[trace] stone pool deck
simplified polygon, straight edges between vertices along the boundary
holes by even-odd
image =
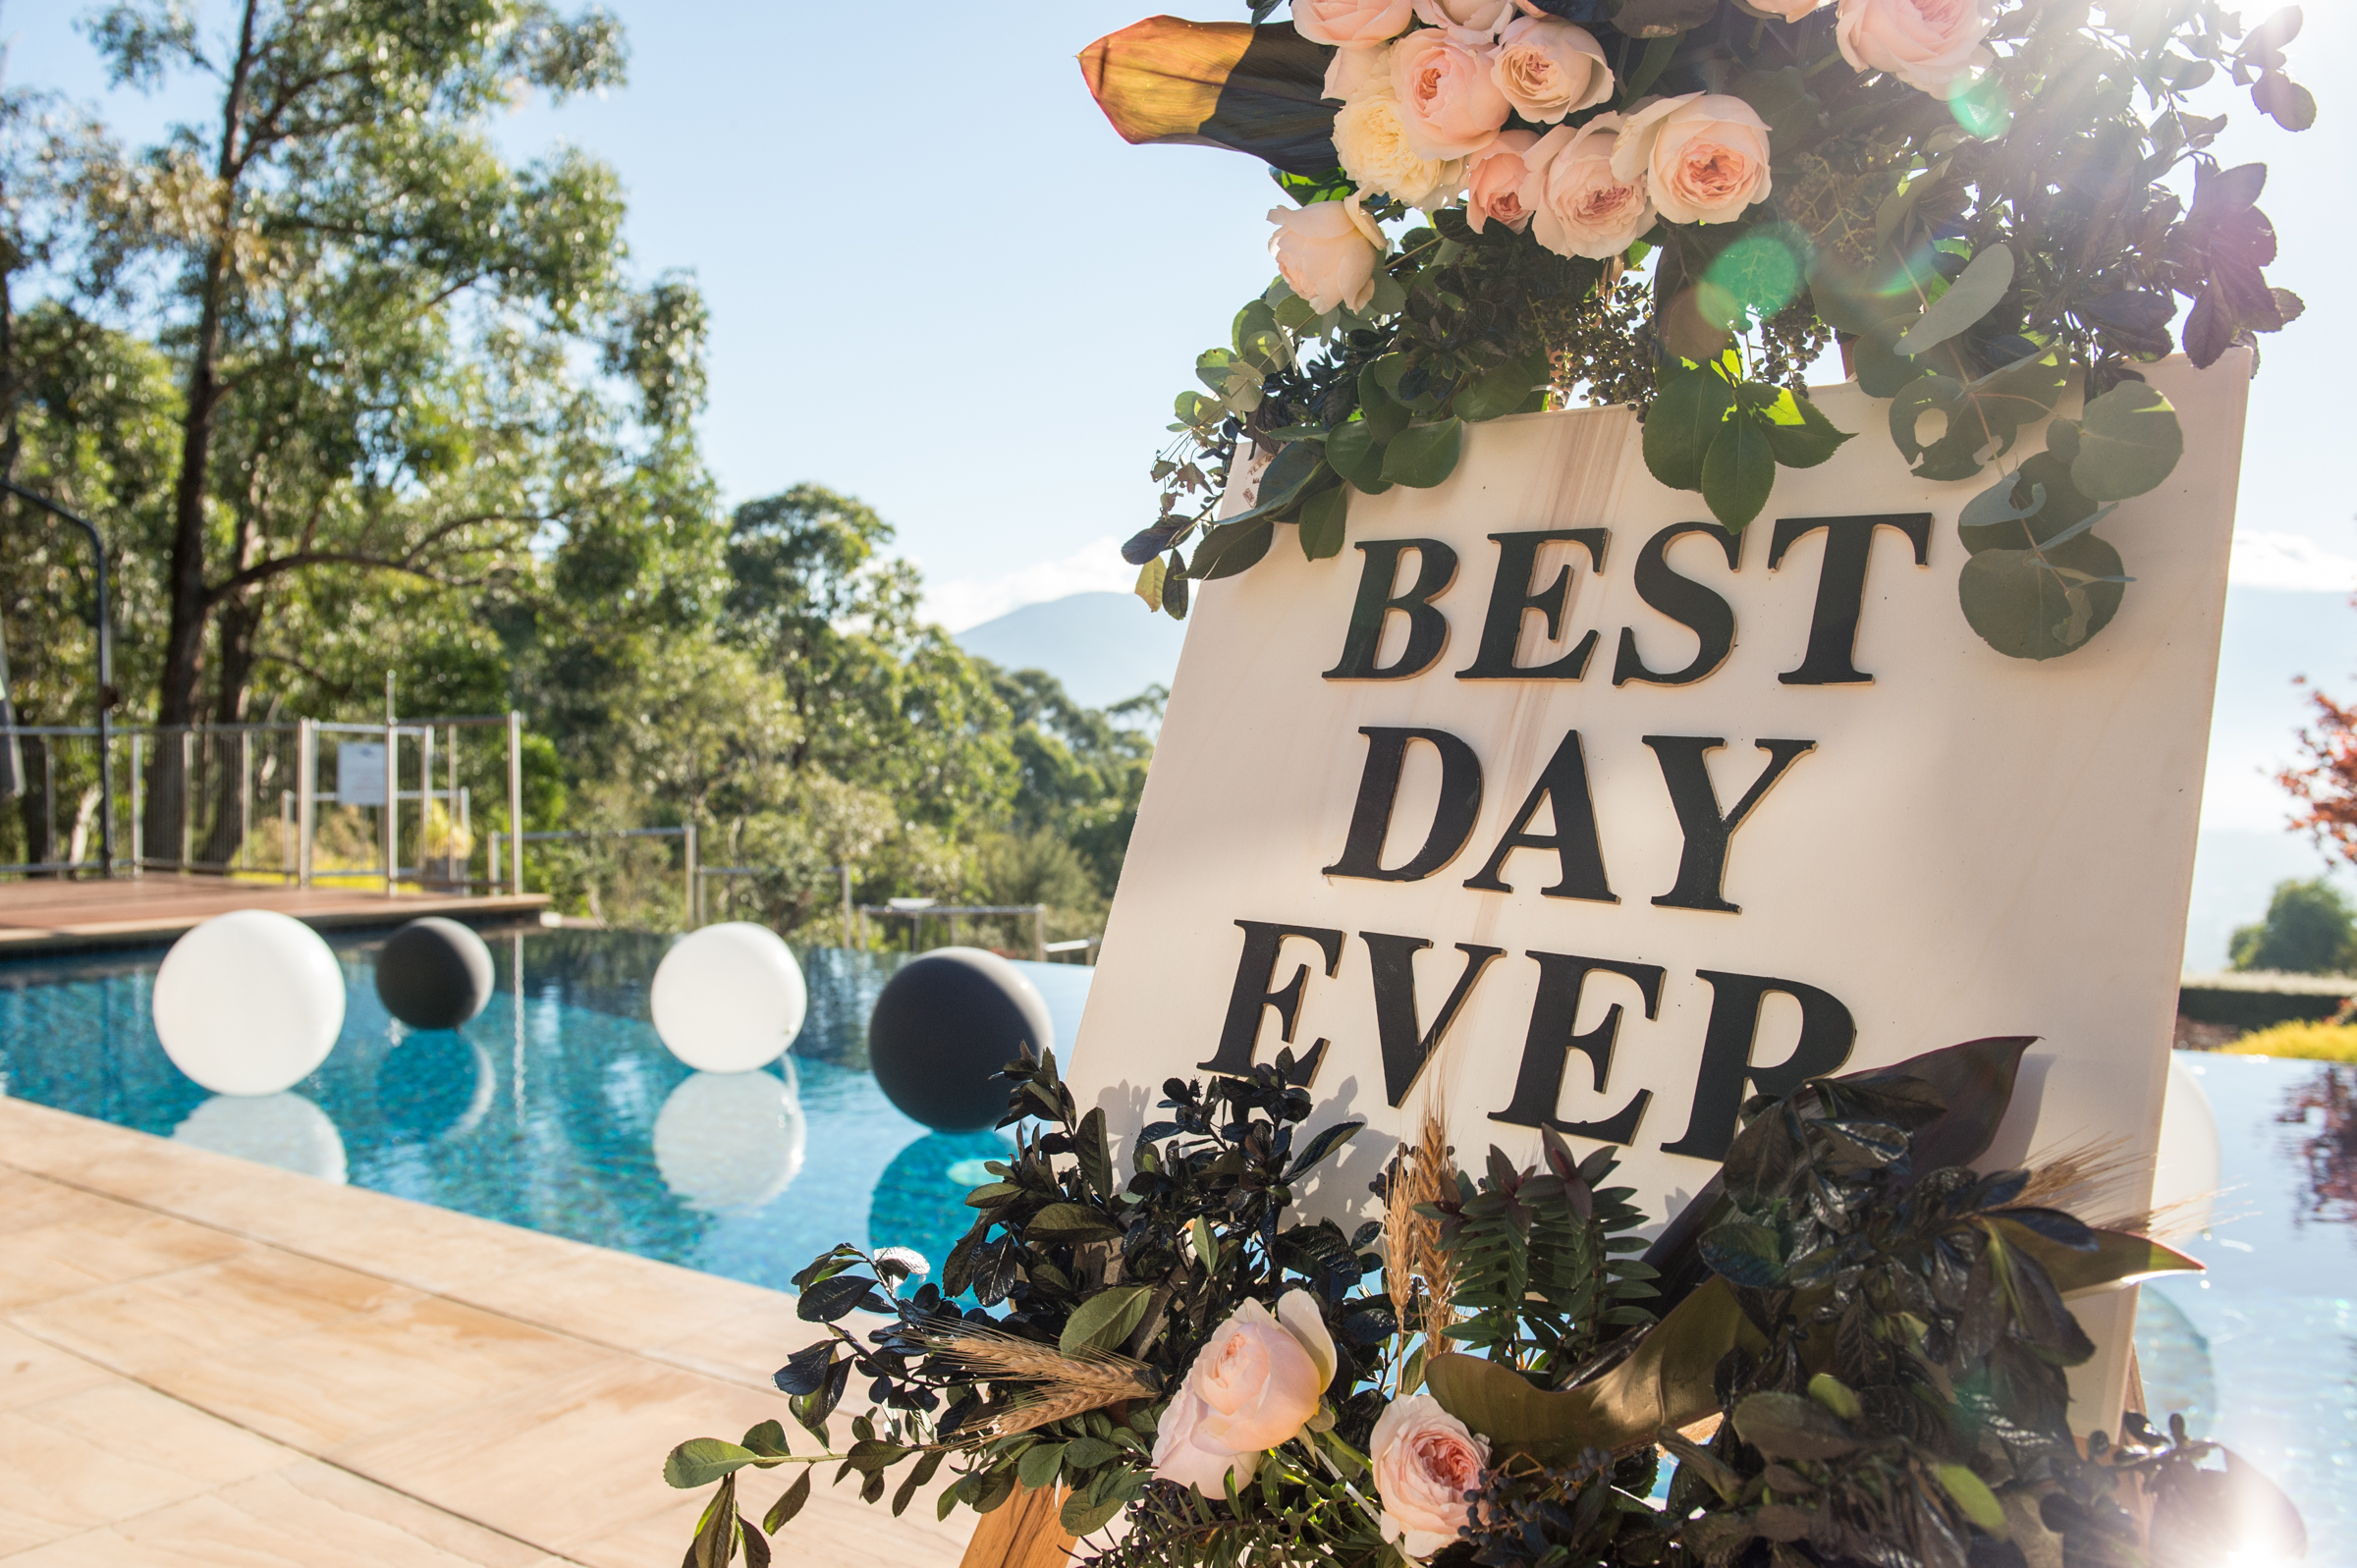
[[[703,1499],[662,1483],[664,1453],[690,1435],[736,1437],[756,1422],[786,1415],[769,1374],[815,1333],[781,1293],[354,1188],[335,1186],[44,1108],[0,1098],[0,1560],[12,1568],[670,1568],[682,1557]],[[776,1543],[781,1564],[824,1559],[874,1568],[955,1565],[973,1527],[970,1513],[937,1524],[930,1494],[898,1519],[822,1485]],[[746,1511],[758,1514],[787,1476],[755,1474]]]

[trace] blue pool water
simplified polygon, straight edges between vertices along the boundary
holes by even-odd
[[[213,1097],[178,1073],[155,1041],[147,1004],[161,947],[0,964],[0,1093],[382,1191],[775,1287],[837,1240],[912,1247],[937,1263],[969,1220],[962,1195],[1007,1144],[998,1133],[934,1134],[892,1108],[866,1069],[864,1019],[899,957],[821,948],[800,953],[812,996],[808,1022],[785,1062],[763,1075],[691,1073],[663,1050],[647,1020],[645,986],[667,944],[661,937],[536,929],[493,939],[499,989],[486,1013],[458,1032],[411,1032],[385,1015],[372,984],[376,936],[335,939],[348,983],[347,1025],[329,1060],[288,1095],[253,1101]],[[2140,1297],[2138,1344],[2149,1403],[2248,1456],[2292,1492],[2311,1525],[2310,1564],[2357,1568],[2357,1067],[2198,1054],[2185,1058],[2208,1094],[2220,1131],[2222,1192],[2212,1230],[2180,1244],[2210,1267],[2207,1276],[2148,1284]],[[1091,971],[1069,966],[1023,965],[1047,997],[1067,1058]]]
[[[811,996],[808,1020],[786,1060],[766,1074],[696,1074],[668,1054],[648,1022],[645,987],[668,943],[659,936],[533,929],[489,940],[500,973],[487,1011],[458,1031],[413,1032],[387,1016],[375,993],[372,961],[384,935],[331,939],[347,976],[347,1022],[327,1061],[287,1095],[252,1101],[208,1095],[166,1058],[148,1017],[160,947],[0,964],[0,1093],[333,1179],[773,1287],[836,1241],[911,1246],[937,1263],[971,1219],[961,1197],[981,1176],[969,1165],[1009,1147],[998,1133],[938,1134],[901,1114],[882,1095],[866,1066],[864,1020],[900,956],[820,947],[800,952]],[[1080,966],[1025,964],[1056,1016],[1060,1056],[1068,1056],[1091,971]]]

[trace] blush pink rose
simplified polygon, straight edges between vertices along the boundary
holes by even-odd
[[[1732,95],[1694,93],[1656,101],[1627,115],[1612,162],[1614,175],[1624,181],[1643,175],[1648,196],[1661,215],[1674,223],[1728,222],[1771,193],[1769,128],[1748,103]]]
[[[1295,31],[1308,41],[1349,50],[1370,47],[1386,42],[1407,27],[1412,12],[1412,0],[1293,0],[1291,11]]]
[[[1383,1503],[1378,1529],[1409,1557],[1423,1558],[1453,1541],[1471,1514],[1465,1493],[1480,1488],[1490,1446],[1426,1393],[1393,1401],[1377,1422],[1370,1442],[1374,1482]]]
[[[1466,219],[1477,234],[1493,219],[1519,233],[1527,227],[1532,215],[1523,195],[1531,172],[1525,156],[1540,138],[1534,132],[1509,130],[1501,132],[1491,144],[1466,160]]]
[[[1492,56],[1492,78],[1514,111],[1534,124],[1556,125],[1571,114],[1604,101],[1613,92],[1614,79],[1599,43],[1586,29],[1552,17],[1523,17],[1507,26]]]
[[[1391,47],[1392,83],[1407,144],[1417,157],[1431,161],[1462,158],[1488,144],[1508,118],[1509,103],[1493,80],[1484,52],[1457,40],[1449,30],[1435,27],[1415,30]]]
[[[1356,191],[1343,201],[1321,201],[1302,208],[1272,208],[1267,216],[1277,226],[1269,241],[1269,250],[1287,284],[1321,314],[1342,305],[1358,311],[1374,297],[1376,269],[1390,244],[1379,227],[1363,211]]]
[[[1646,193],[1643,174],[1625,180],[1615,172],[1615,153],[1619,143],[1622,116],[1605,113],[1577,128],[1560,127],[1548,133],[1524,157],[1532,172],[1521,198],[1533,213],[1531,232],[1543,246],[1562,255],[1606,260],[1618,255],[1653,227],[1658,215]]]
[[[1516,14],[1515,0],[1413,0],[1414,14],[1429,27],[1446,29],[1459,36],[1461,42],[1484,43],[1495,37]]]
[[[1973,75],[1993,62],[1983,43],[1993,22],[1987,0],[1840,0],[1835,33],[1841,56],[1858,71],[1884,71],[1938,98],[1952,98],[1969,84]]]
[[[1216,1330],[1190,1367],[1183,1386],[1207,1407],[1196,1424],[1196,1441],[1226,1448],[1233,1454],[1268,1450],[1295,1436],[1316,1412],[1336,1366],[1336,1353],[1313,1297],[1305,1290],[1293,1290],[1281,1298],[1276,1316],[1256,1301],[1246,1301]]]

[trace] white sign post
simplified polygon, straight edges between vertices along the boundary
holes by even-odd
[[[1622,1172],[1659,1221],[1712,1174],[1745,1098],[1984,1036],[2038,1035],[1991,1164],[2099,1139],[2150,1158],[2160,1123],[2218,651],[2249,361],[2237,354],[2205,374],[2172,360],[2151,376],[2179,407],[2189,450],[2163,488],[2123,504],[2101,527],[2134,576],[2115,619],[2080,650],[2045,663],[2006,658],[1974,634],[1958,606],[1959,510],[2006,465],[1960,484],[1914,480],[1878,431],[1889,407],[1849,388],[1816,396],[1840,429],[1868,432],[1817,469],[1781,471],[1766,513],[1738,536],[1717,531],[1697,496],[1661,487],[1643,466],[1635,418],[1620,407],[1519,416],[1468,427],[1463,460],[1443,486],[1353,498],[1343,555],[1307,563],[1287,526],[1256,568],[1201,587],[1069,1077],[1124,1133],[1149,1120],[1163,1081],[1273,1059],[1283,1042],[1314,1064],[1315,1126],[1355,1118],[1391,1135],[1442,1096],[1460,1162],[1475,1165],[1490,1143],[1535,1163],[1542,1126],[1624,1148]],[[1306,1199],[1326,1213],[1360,1206],[1393,1139],[1361,1137]],[[2132,1290],[2074,1304],[2099,1343],[2125,1345]],[[2110,1354],[2080,1391],[2116,1411],[2122,1355]]]

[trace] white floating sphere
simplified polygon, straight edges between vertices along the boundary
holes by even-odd
[[[2152,1204],[2165,1229],[2173,1231],[2207,1229],[2211,1223],[2221,1175],[2220,1143],[2215,1112],[2198,1074],[2186,1064],[2181,1053],[2171,1053],[2157,1152]]]
[[[807,1128],[790,1060],[785,1082],[766,1070],[726,1073],[697,1072],[685,1080],[669,1095],[653,1125],[652,1144],[658,1168],[668,1188],[689,1207],[708,1212],[743,1211],[765,1205],[789,1187],[803,1165]]]
[[[216,1094],[259,1097],[279,1094],[300,1081],[324,1061],[342,1030],[346,1001],[345,976],[332,950],[312,929],[282,913],[250,908],[214,917],[183,935],[164,957],[153,986],[150,1013],[166,1054],[185,1075]]]
[[[218,1095],[196,1108],[172,1133],[176,1141],[339,1184],[347,1180],[346,1152],[336,1125],[319,1107],[299,1094],[281,1093],[259,1097]]]
[[[801,1028],[808,1005],[804,979],[786,942],[767,927],[744,921],[702,927],[680,940],[661,959],[648,996],[655,1029],[665,1046],[685,1064],[711,1073],[742,1073],[766,1065],[783,1055]]]

